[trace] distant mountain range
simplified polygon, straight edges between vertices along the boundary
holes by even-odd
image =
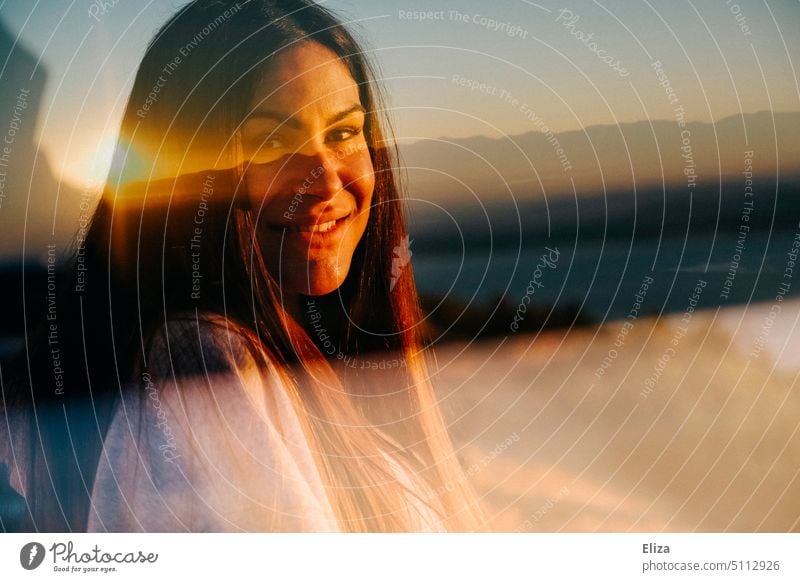
[[[477,195],[483,202],[509,200],[512,194],[518,199],[530,200],[548,196],[573,196],[572,181],[578,194],[601,194],[605,191],[630,191],[663,182],[672,186],[687,185],[688,179],[684,172],[690,164],[698,182],[709,183],[740,176],[745,167],[745,151],[753,151],[752,170],[761,179],[800,173],[800,113],[763,112],[726,117],[713,124],[693,122],[682,128],[673,120],[642,121],[631,123],[591,126],[579,131],[571,131],[548,135],[535,131],[495,139],[481,136],[457,139],[444,138],[419,141],[401,146],[401,164],[407,168],[411,196],[436,203],[459,204]],[[687,145],[692,159],[683,158]],[[558,148],[564,152],[559,159]]]
[[[407,169],[413,235],[421,245],[446,249],[466,243],[482,246],[490,244],[515,244],[552,238],[599,237],[649,237],[681,233],[708,233],[718,229],[733,232],[738,228],[746,199],[753,201],[753,214],[747,223],[752,229],[796,228],[800,219],[800,113],[758,113],[728,117],[714,124],[688,123],[684,129],[670,121],[645,121],[614,126],[598,126],[549,136],[536,132],[496,139],[477,137],[454,140],[426,140],[401,147],[401,162]],[[745,198],[746,179],[752,179],[752,198]],[[553,147],[563,150],[561,161]],[[563,162],[566,157],[570,168],[565,171]]]

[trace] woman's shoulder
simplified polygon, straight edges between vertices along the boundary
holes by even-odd
[[[144,386],[153,386],[152,391],[163,400],[165,407],[174,407],[186,422],[192,422],[191,417],[216,416],[221,413],[244,420],[254,411],[270,423],[275,416],[292,413],[286,405],[285,380],[256,336],[244,326],[224,316],[210,313],[198,313],[169,317],[152,335],[143,368],[139,377],[133,380]],[[139,390],[140,397],[146,396],[146,391]]]
[[[270,364],[268,374],[261,373],[253,360],[251,341],[244,330],[218,317],[204,315],[170,318],[152,336],[145,371],[121,399],[105,441],[105,452],[96,476],[93,497],[97,510],[90,522],[90,529],[117,531],[264,531],[278,529],[311,531],[333,527],[320,480],[301,427],[282,382]]]
[[[242,324],[218,314],[205,312],[197,313],[180,313],[169,317],[150,335],[143,365],[143,372],[160,374],[183,375],[200,373],[204,375],[231,372],[238,370],[251,368],[256,365],[256,354],[263,355],[263,350],[252,333]]]

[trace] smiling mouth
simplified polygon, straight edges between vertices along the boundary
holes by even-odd
[[[284,231],[289,234],[312,235],[328,235],[341,230],[342,226],[352,217],[352,213],[338,219],[312,224],[293,226],[285,225],[274,227],[275,229]]]
[[[349,214],[348,216],[338,219],[322,223],[318,223],[313,225],[301,226],[295,228],[300,232],[326,233],[334,229],[349,217]]]

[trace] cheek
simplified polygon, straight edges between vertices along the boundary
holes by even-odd
[[[378,202],[375,195],[375,178],[371,161],[368,156],[362,166],[362,172],[358,178],[352,183],[350,190],[356,199],[356,203],[359,214],[356,224],[355,232],[356,236],[355,244],[357,244],[363,236],[366,230],[370,215],[374,210],[373,206]]]
[[[274,187],[275,173],[269,169],[259,165],[254,165],[246,169],[244,176],[244,183],[249,200],[253,209],[257,211],[261,210],[261,206],[265,201],[267,197],[267,193]]]
[[[368,210],[373,200],[376,181],[372,161],[369,153],[364,145],[364,149],[360,150],[357,155],[349,156],[345,159],[345,164],[348,169],[350,174],[349,179],[350,185],[349,189],[356,198],[360,210]]]
[[[359,208],[365,211],[365,213],[369,212],[371,206],[375,201],[374,191],[375,187],[375,179],[373,174],[370,174],[362,178],[359,182],[355,194]]]

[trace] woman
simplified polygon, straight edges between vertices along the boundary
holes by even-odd
[[[59,301],[57,327],[64,390],[55,389],[48,327],[22,364],[16,409],[28,409],[26,437],[14,445],[30,459],[30,471],[18,471],[33,529],[45,530],[154,531],[342,531],[475,530],[481,518],[452,448],[431,387],[420,332],[421,317],[411,271],[404,266],[406,231],[389,146],[381,129],[378,92],[360,47],[329,11],[307,0],[234,2],[196,0],[176,14],[155,37],[141,63],[122,124],[117,153],[106,188]]]

